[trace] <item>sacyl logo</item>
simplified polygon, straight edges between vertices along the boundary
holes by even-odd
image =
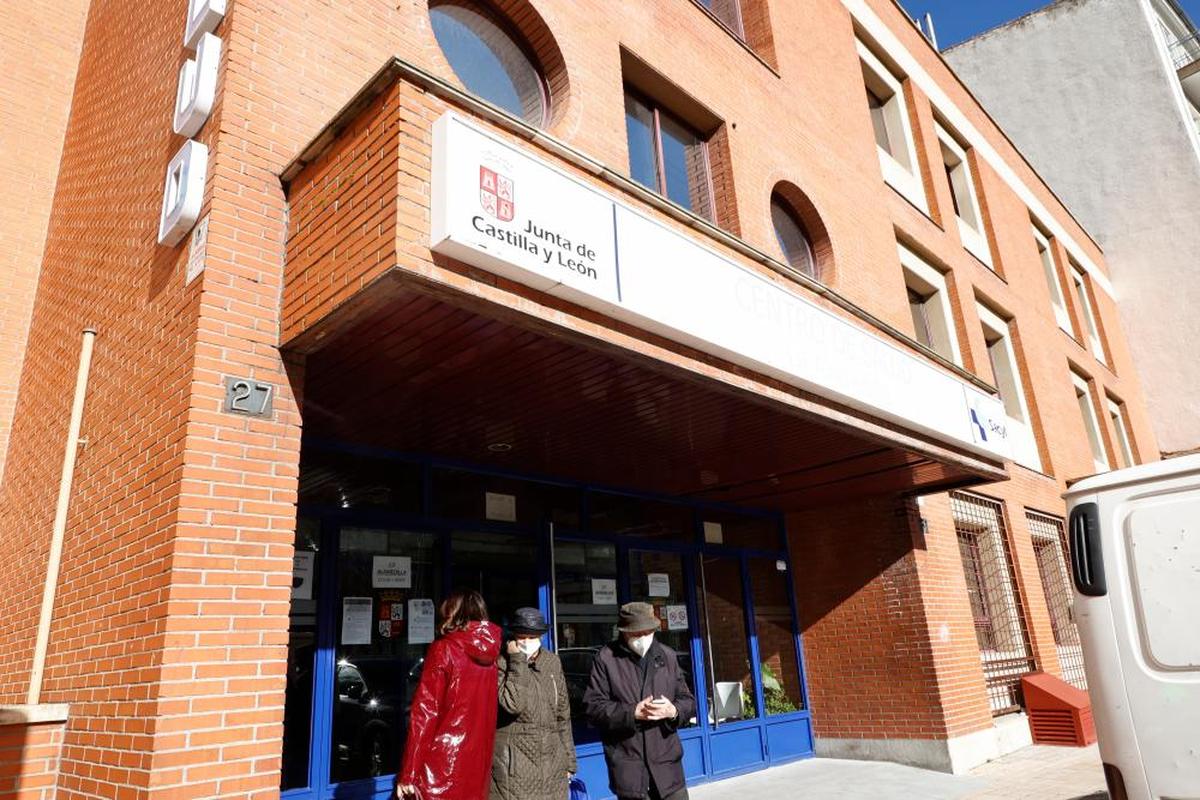
[[[981,442],[987,442],[988,440],[987,431],[984,425],[980,422],[978,414],[976,409],[972,408],[968,410],[972,426],[976,431],[978,438]]]

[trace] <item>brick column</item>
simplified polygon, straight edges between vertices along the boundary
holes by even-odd
[[[991,721],[952,527],[950,537],[922,534],[916,504],[896,497],[882,497],[845,505],[832,506],[789,515],[788,526],[818,753],[846,757],[883,758],[948,770],[953,768],[948,739],[990,727]]]

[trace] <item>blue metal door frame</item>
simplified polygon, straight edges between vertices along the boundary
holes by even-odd
[[[793,573],[782,515],[778,513],[600,486],[589,485],[447,460],[330,443],[305,443],[306,448],[365,454],[418,464],[422,467],[421,513],[300,505],[299,516],[320,519],[320,549],[333,557],[319,558],[317,630],[309,750],[309,787],[282,792],[282,800],[382,800],[393,795],[394,775],[334,784],[331,779],[336,656],[339,533],[343,525],[372,526],[435,534],[439,537],[444,586],[450,586],[452,566],[451,542],[454,531],[527,535],[538,550],[539,606],[555,626],[550,587],[550,541],[606,542],[616,546],[619,603],[630,598],[629,551],[679,552],[684,570],[691,636],[691,652],[698,725],[680,731],[681,740],[699,747],[703,765],[702,774],[689,774],[689,784],[703,783],[812,755],[811,724],[803,649],[799,630],[794,585],[787,583],[803,710],[766,717],[752,589],[750,583],[749,558],[765,558],[784,562],[788,576]],[[743,609],[754,692],[755,718],[711,727],[708,720],[708,667],[704,642],[699,634],[698,573],[705,554],[736,558],[742,575]],[[433,468],[459,469],[479,474],[580,489],[580,529],[553,530],[547,523],[491,523],[475,520],[440,518],[432,516]],[[590,498],[596,491],[691,508],[693,520],[693,541],[662,541],[589,530]],[[762,550],[709,544],[703,540],[703,511],[722,511],[777,520],[780,550]],[[721,735],[756,730],[762,747],[758,758],[748,758],[742,767],[717,771],[713,752],[724,746]],[[599,741],[577,745],[579,759],[602,758]],[[789,741],[798,741],[773,753],[771,729],[785,731]],[[589,785],[594,800],[604,800],[607,787]]]

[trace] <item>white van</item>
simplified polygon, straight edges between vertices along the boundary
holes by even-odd
[[[1111,800],[1200,800],[1200,454],[1121,470],[1081,480],[1068,490],[1069,531],[1076,620],[1082,642],[1086,674]]]

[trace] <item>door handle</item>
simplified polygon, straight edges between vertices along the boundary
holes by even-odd
[[[1072,574],[1075,586],[1081,595],[1095,597],[1107,595],[1107,587],[1102,548],[1100,519],[1098,505],[1094,503],[1084,503],[1075,507],[1071,512],[1069,521]]]

